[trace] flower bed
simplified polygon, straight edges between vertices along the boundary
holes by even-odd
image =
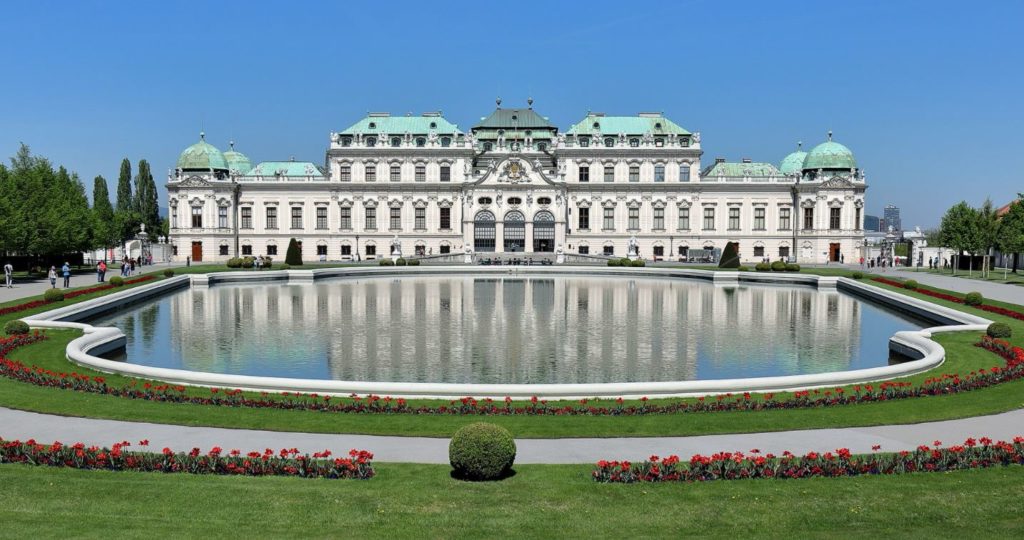
[[[109,386],[104,377],[75,373],[56,372],[5,358],[12,349],[47,338],[37,331],[33,334],[0,338],[0,375],[36,386],[65,389],[131,399],[198,405],[314,411],[338,413],[494,416],[633,416],[653,414],[722,412],[814,408],[953,394],[992,386],[1008,381],[1024,378],[1024,350],[1005,341],[984,336],[977,345],[1000,355],[1007,361],[1005,366],[978,370],[965,374],[945,374],[929,378],[917,385],[907,382],[887,381],[876,384],[854,385],[850,391],[841,387],[793,392],[787,399],[776,399],[775,394],[730,393],[693,399],[650,403],[646,397],[639,400],[640,405],[626,404],[622,398],[611,400],[580,400],[574,403],[562,403],[556,406],[536,397],[525,403],[514,403],[510,397],[499,400],[466,397],[440,405],[409,405],[405,399],[371,395],[363,397],[355,395],[345,398],[286,392],[274,395],[264,392],[255,397],[236,389],[211,388],[206,395],[189,394],[184,386],[133,380],[127,385]]]
[[[216,446],[204,454],[196,447],[189,452],[175,452],[165,447],[160,453],[126,450],[131,444],[127,440],[108,447],[85,446],[82,442],[67,446],[58,441],[48,445],[38,444],[35,440],[21,441],[6,441],[0,438],[0,463],[20,463],[28,465],[121,471],[258,476],[296,476],[306,478],[351,479],[368,479],[376,475],[372,465],[373,454],[364,450],[350,450],[348,458],[331,458],[331,452],[327,450],[309,455],[300,455],[297,449],[282,449],[276,453],[272,449],[242,453],[238,450],[231,450],[225,454],[222,448]],[[149,443],[145,440],[138,443],[145,448]]]
[[[35,300],[25,303],[7,307],[0,309],[0,316],[24,311],[56,302],[49,302],[45,300]],[[88,288],[65,292],[64,297],[65,300],[88,294],[115,288],[116,287],[110,284],[106,284]],[[124,281],[124,285],[136,284],[155,279],[156,275],[147,275]]]
[[[748,452],[721,452],[709,456],[695,455],[684,465],[676,455],[661,458],[654,456],[638,464],[627,461],[599,461],[591,475],[596,482],[611,483],[660,482],[684,481],[691,482],[761,478],[794,479],[817,477],[839,477],[869,475],[886,475],[919,472],[939,472],[1024,464],[1024,437],[1017,436],[1012,443],[1002,441],[994,442],[989,438],[968,439],[961,445],[942,447],[940,441],[935,441],[931,447],[922,445],[912,452],[878,453],[879,446],[872,447],[876,454],[853,456],[847,448],[825,453],[811,452],[799,457],[787,451],[780,456],[764,454],[755,449]]]
[[[985,311],[1013,318],[1019,320],[1024,320],[1024,313],[1017,311],[997,306],[986,304],[981,304],[973,307]],[[916,292],[932,297],[948,301],[959,304],[965,304],[964,298],[924,288],[919,286],[911,288]],[[905,283],[881,277],[875,277],[871,280],[895,287],[906,288]]]

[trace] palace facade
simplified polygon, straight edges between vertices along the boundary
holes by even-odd
[[[786,259],[808,264],[859,258],[864,245],[863,217],[866,180],[849,149],[829,138],[806,153],[798,149],[778,164],[749,161],[729,162],[720,158],[702,168],[702,139],[659,113],[613,116],[591,112],[564,132],[531,108],[499,107],[465,133],[438,112],[401,116],[374,112],[340,132],[331,133],[325,162],[267,161],[254,165],[233,146],[223,153],[200,136],[200,141],[184,150],[168,178],[170,237],[176,260],[222,261],[232,257],[267,255],[282,261],[291,237],[300,242],[304,261],[362,260],[389,257],[394,243],[404,256],[474,255],[479,258],[521,253],[523,257],[559,252],[589,256],[626,256],[629,242],[634,238],[642,259],[695,260],[723,248],[728,241],[739,242],[742,261]]]

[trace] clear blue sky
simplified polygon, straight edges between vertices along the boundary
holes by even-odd
[[[962,199],[977,205],[987,196],[1001,204],[1022,190],[1024,58],[1024,2],[867,1],[845,2],[706,1],[674,2],[271,2],[249,1],[18,2],[5,4],[0,52],[4,74],[0,86],[0,155],[13,156],[20,142],[79,173],[90,189],[93,175],[104,174],[113,194],[121,157],[149,159],[161,187],[179,152],[206,130],[208,141],[225,150],[229,138],[254,161],[295,158],[322,163],[330,131],[343,129],[371,110],[398,113],[440,110],[465,129],[492,109],[498,94],[507,106],[521,105],[532,95],[535,109],[564,129],[591,110],[620,115],[659,109],[689,130],[703,132],[704,160],[750,158],[778,163],[801,139],[807,148],[823,140],[828,129],[854,152],[869,179],[868,211],[876,215],[889,202],[902,207],[904,226],[935,226],[945,208]]]

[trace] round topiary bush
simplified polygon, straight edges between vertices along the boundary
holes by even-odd
[[[46,290],[43,295],[44,300],[47,302],[52,302],[63,301],[65,297],[64,292],[60,289],[52,288]]]
[[[30,329],[28,324],[21,320],[10,320],[4,326],[4,332],[9,335],[29,334]]]
[[[772,271],[778,272],[782,272],[786,270],[786,263],[781,261],[776,261],[771,263],[770,267]]]
[[[621,258],[620,261],[621,266],[626,267],[632,266],[631,265],[632,261],[628,258]]]
[[[419,266],[420,264],[420,260],[418,259],[408,259],[407,261],[407,265],[410,266]]]
[[[459,478],[476,481],[500,479],[510,471],[516,455],[516,447],[513,436],[507,429],[490,423],[478,422],[461,427],[450,440],[449,451],[450,464]]]
[[[757,263],[755,266],[755,270],[759,272],[764,272],[771,271],[772,269],[771,265],[768,263],[760,262],[762,263]]]
[[[163,271],[163,275],[168,278],[172,277],[176,274],[175,273],[173,269],[166,269]]]
[[[852,278],[858,280],[863,279],[864,275],[861,271],[856,271],[852,273]]]
[[[646,264],[644,259],[635,259],[637,260],[630,261],[630,266],[635,267],[645,267]]]
[[[407,265],[407,261],[404,257],[400,257],[396,260],[395,261],[395,265],[398,266],[405,266]]]
[[[909,279],[911,280],[906,280],[903,284],[903,288],[910,290],[916,290],[919,286],[918,282],[916,282],[916,280]]]
[[[621,260],[619,259],[609,259],[607,262],[607,266],[612,267],[617,267],[621,266]]]
[[[387,258],[383,259],[380,259],[378,263],[380,267],[381,266],[394,266],[395,262],[391,259]]]
[[[989,325],[986,331],[987,335],[993,338],[1008,339],[1012,336],[1012,330],[1007,324],[997,322]]]
[[[243,261],[239,258],[231,258],[227,260],[226,265],[229,268],[240,268]]]
[[[790,272],[799,272],[801,268],[799,264],[790,263],[786,263],[788,264],[785,264],[785,271]]]
[[[964,302],[967,306],[979,306],[983,304],[984,298],[981,293],[977,292],[970,292],[965,295]]]
[[[109,284],[115,287],[120,287],[124,285],[124,279],[118,276],[110,277]]]
[[[242,259],[241,263],[241,267],[246,269],[250,269],[254,267],[255,263],[255,259],[251,256],[247,256]]]
[[[261,267],[264,269],[268,269],[272,268],[273,262],[271,258],[269,257],[264,257]]]

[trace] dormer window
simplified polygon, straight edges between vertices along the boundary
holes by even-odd
[[[370,122],[368,126],[370,130],[371,129],[376,129],[376,127],[377,127],[375,122]]]
[[[662,129],[662,125],[659,121],[658,123],[655,123],[655,129],[659,129],[658,130]]]
[[[532,136],[532,131],[530,130],[526,130],[525,133],[526,136],[528,137]]]
[[[429,128],[432,129],[436,129],[437,127],[437,126],[436,122],[432,122],[429,124]]]
[[[488,142],[483,143],[483,147],[484,151],[491,151],[493,147],[492,143]]]
[[[512,115],[511,119],[513,120],[511,121],[517,121],[518,119],[517,115]]]
[[[604,143],[605,147],[613,147],[615,142],[613,137],[608,137],[604,139]]]
[[[680,138],[680,146],[684,147],[688,147],[689,145],[689,138],[685,137],[681,137],[683,138]]]
[[[419,147],[425,147],[426,139],[422,137],[420,137],[416,139],[416,146]]]
[[[664,145],[664,138],[660,138],[660,137],[655,139],[655,146],[658,147],[663,147]]]
[[[352,137],[341,137],[340,141],[342,147],[347,147],[351,146],[352,141]]]
[[[376,138],[372,137],[370,137],[366,139],[366,146],[369,147],[375,147],[376,143]]]
[[[543,142],[537,144],[537,149],[540,151],[545,151],[547,147],[547,144]]]
[[[640,142],[639,138],[632,138],[630,139],[629,140],[629,146],[632,147],[639,147]]]
[[[442,147],[449,147],[451,144],[451,138],[449,137],[441,137],[440,142]]]
[[[399,137],[392,137],[390,141],[391,148],[392,147],[400,147],[401,145],[401,138]]]
[[[589,147],[590,142],[588,138],[583,138],[578,140],[579,146],[582,147]]]
[[[599,122],[594,122],[592,125],[593,129],[595,130],[599,130],[600,126]]]

